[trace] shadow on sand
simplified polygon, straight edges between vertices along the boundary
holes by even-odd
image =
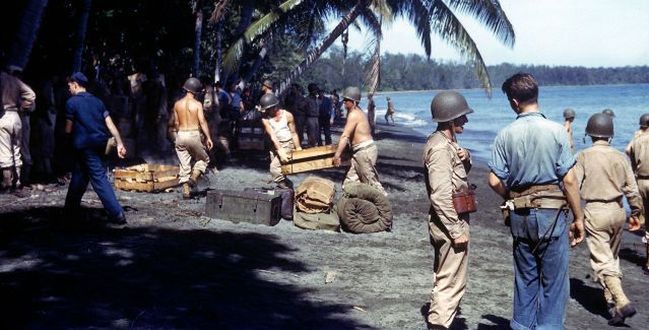
[[[291,283],[300,281],[299,275],[308,271],[303,263],[285,257],[293,250],[273,236],[254,233],[217,232],[205,230],[181,230],[154,228],[109,228],[103,224],[102,210],[86,209],[86,220],[63,220],[61,208],[36,208],[19,212],[0,214],[0,295],[5,299],[0,328],[159,328],[280,329],[298,328],[315,329],[352,329],[369,327],[350,318],[351,306],[314,302],[308,299],[309,291]],[[268,277],[280,277],[282,281],[269,281]]]

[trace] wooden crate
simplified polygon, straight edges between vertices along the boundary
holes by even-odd
[[[114,175],[115,179],[114,184],[117,189],[124,190],[131,190],[145,192],[150,192],[159,191],[179,185],[179,179],[178,175],[179,171],[179,166],[152,164],[141,164],[124,168],[119,168],[114,170]]]
[[[320,170],[334,167],[333,164],[333,157],[337,149],[337,145],[328,145],[324,146],[314,147],[301,150],[294,150],[291,154],[289,163],[282,165],[282,173],[286,175],[291,174]],[[341,166],[345,166],[349,165],[349,157],[347,153],[343,153]]]

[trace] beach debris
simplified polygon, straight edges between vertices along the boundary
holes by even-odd
[[[365,309],[359,306],[354,306],[356,305],[352,306],[352,310],[353,309],[363,312],[368,312]]]
[[[335,280],[337,273],[334,271],[326,271],[325,274],[325,284],[327,284],[331,283]]]

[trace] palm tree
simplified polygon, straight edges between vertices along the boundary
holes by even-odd
[[[40,25],[43,13],[47,5],[48,1],[46,0],[29,0],[27,4],[14,41],[9,54],[7,65],[11,65],[23,68],[27,65]]]
[[[200,71],[200,62],[201,40],[203,20],[202,0],[193,0],[193,13],[195,16],[195,30],[194,28],[195,36],[193,55],[192,75],[195,77],[199,77]]]
[[[79,20],[77,28],[77,35],[76,33],[77,41],[76,46],[73,57],[72,72],[81,71],[82,65],[82,61],[85,44],[85,40],[90,12],[92,3],[92,0],[82,0],[80,8]]]

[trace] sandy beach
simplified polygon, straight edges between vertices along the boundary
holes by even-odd
[[[32,198],[20,199],[11,195],[0,195],[0,295],[5,302],[0,320],[0,328],[83,328],[338,329],[426,329],[423,312],[432,286],[432,252],[427,233],[427,213],[429,208],[420,158],[425,138],[407,128],[379,125],[378,144],[379,151],[378,172],[391,201],[395,218],[392,232],[362,235],[302,230],[285,220],[272,227],[204,218],[205,196],[184,202],[178,192],[152,194],[118,191],[118,198],[127,211],[128,228],[116,229],[104,225],[105,217],[97,196],[89,190],[82,203],[88,208],[86,221],[67,222],[62,209],[67,187],[44,186],[44,190],[34,190]],[[511,315],[513,276],[510,235],[500,216],[500,198],[488,188],[486,164],[475,163],[469,179],[478,186],[479,211],[472,216],[468,289],[452,329],[506,329]],[[601,289],[591,278],[586,242],[571,251],[571,293],[565,325],[567,329],[607,329],[606,309]],[[649,279],[639,268],[644,256],[644,247],[639,236],[625,231],[620,263],[624,274],[623,284],[630,298],[638,308],[638,314],[625,322],[633,329],[649,328],[649,299],[646,295]],[[235,161],[199,184],[201,189],[235,189],[269,186],[267,161],[262,157]],[[311,174],[334,180],[337,186],[337,197],[341,196],[342,168],[291,176],[296,185]]]

